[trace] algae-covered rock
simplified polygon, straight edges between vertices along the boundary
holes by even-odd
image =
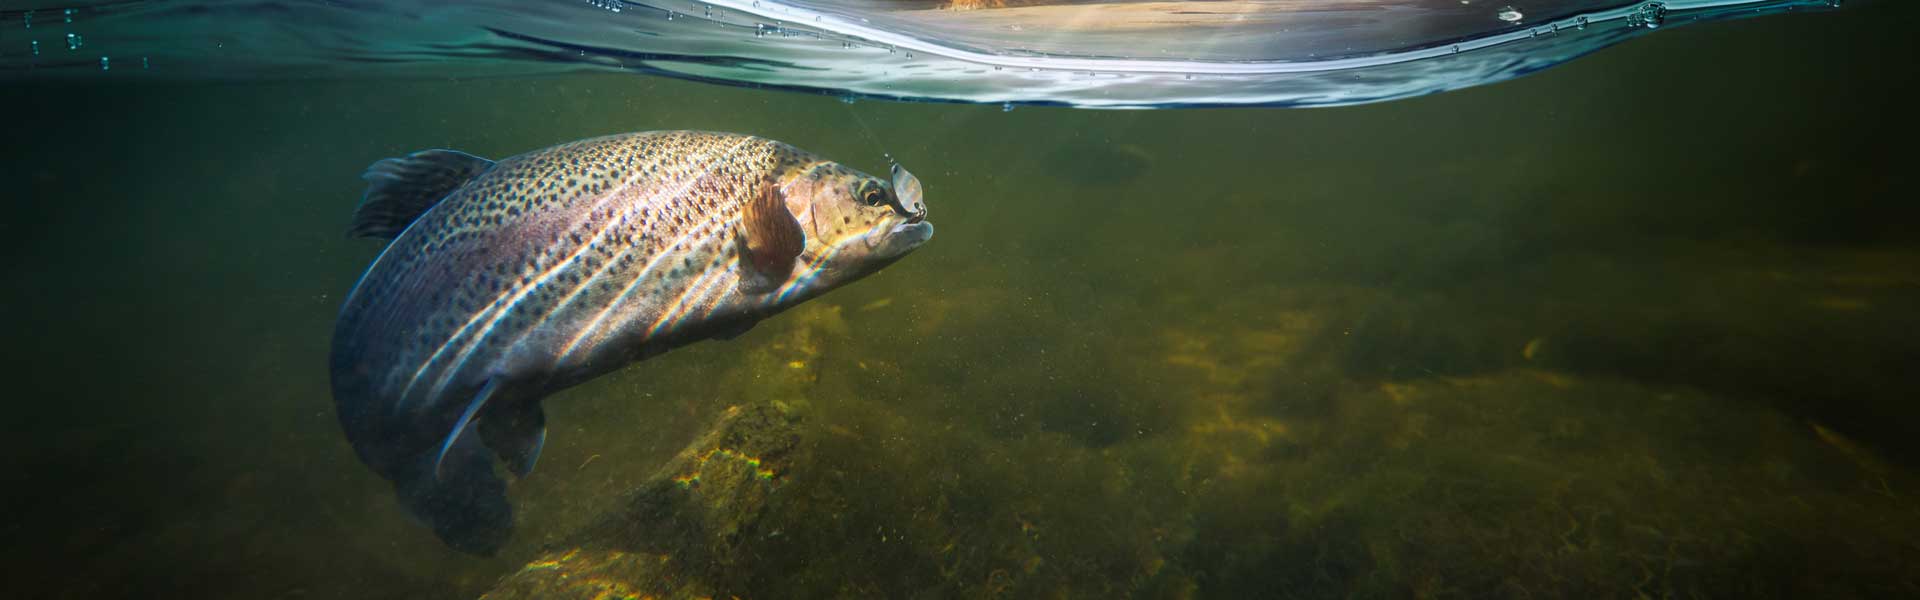
[[[488,600],[642,598],[708,598],[729,587],[741,562],[741,540],[750,539],[799,444],[798,418],[770,406],[730,407],[713,429],[693,443],[641,485],[616,509],[509,576],[481,598]]]

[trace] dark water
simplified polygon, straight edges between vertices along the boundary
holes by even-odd
[[[10,81],[0,91],[4,119],[6,365],[4,587],[18,597],[473,598],[607,509],[732,405],[774,402],[801,416],[810,463],[795,466],[734,577],[740,597],[1894,597],[1920,595],[1920,411],[1911,367],[1920,361],[1920,219],[1910,161],[1913,2],[1860,3],[1838,12],[1716,24],[1653,36],[1517,82],[1400,102],[1338,109],[1115,112],[871,103],[614,75],[448,80],[140,84]],[[357,461],[335,424],[323,359],[335,309],[378,247],[341,237],[368,162],[429,146],[499,157],[586,136],[672,127],[764,134],[879,173],[889,151],[921,176],[939,233],[929,245],[885,272],[778,317],[739,339],[678,350],[550,399],[551,437],[539,472],[515,484],[518,536],[492,560],[455,554],[405,517],[386,484]]]

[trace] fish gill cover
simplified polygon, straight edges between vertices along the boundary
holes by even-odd
[[[1499,81],[1544,69],[1643,33],[1691,22],[1838,6],[1839,0],[1005,0],[492,0],[441,0],[133,1],[36,5],[0,3],[0,78],[332,78],[423,75],[496,75],[583,70],[612,70],[860,98],[1102,108],[1168,108],[1214,106],[1324,106],[1391,100]]]

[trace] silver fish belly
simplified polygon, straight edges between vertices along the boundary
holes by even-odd
[[[494,466],[496,456],[517,476],[531,471],[546,436],[540,399],[558,390],[697,340],[735,336],[769,315],[876,271],[923,244],[932,235],[918,181],[897,166],[889,183],[774,140],[736,134],[671,130],[619,135],[568,143],[495,162],[444,149],[376,162],[365,174],[370,184],[349,233],[392,240],[347,298],[336,323],[331,356],[332,387],[342,426],[360,458],[394,485],[403,504],[453,548],[489,555],[509,538],[513,516]]]

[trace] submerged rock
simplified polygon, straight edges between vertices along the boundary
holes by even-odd
[[[729,407],[712,430],[691,444],[634,491],[620,505],[562,543],[546,551],[483,595],[483,600],[630,598],[711,598],[719,591],[738,587],[735,577],[743,577],[743,542],[763,536],[756,528],[800,443],[798,418],[767,405]]]

